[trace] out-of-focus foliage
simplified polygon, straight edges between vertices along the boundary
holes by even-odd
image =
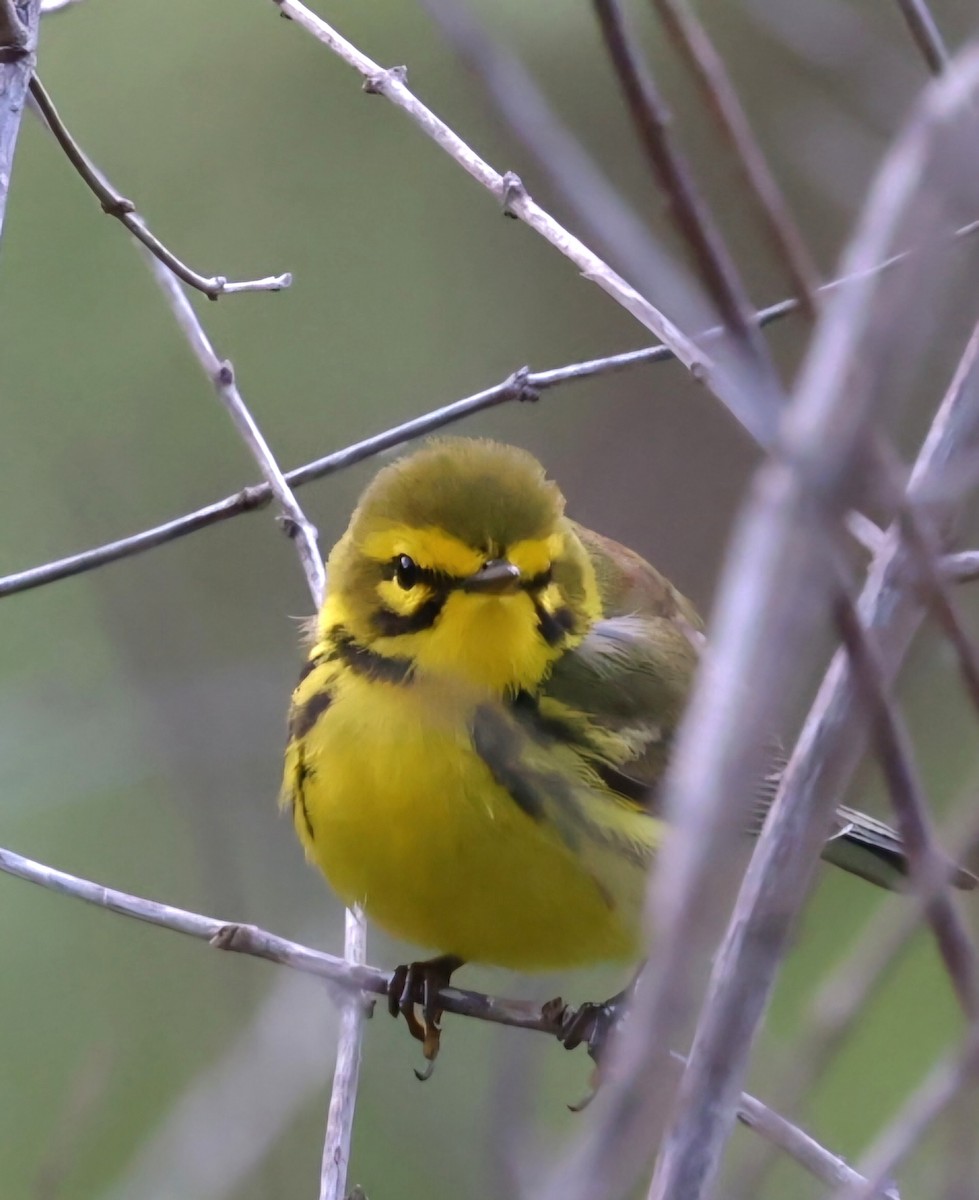
[[[40,71],[75,136],[171,246],[199,269],[239,278],[292,269],[292,290],[199,302],[204,318],[282,463],[293,465],[498,380],[526,361],[539,368],[645,344],[643,331],[529,230],[502,217],[494,201],[326,50],[278,18],[269,0],[89,0],[44,24]],[[268,512],[244,517],[125,563],[4,601],[0,633],[0,844],[121,888],[338,947],[342,913],[275,813],[285,703],[298,663],[296,619],[310,607],[293,550]],[[279,973],[0,877],[0,1180],[10,1200],[314,1195],[335,1020],[325,991],[308,979],[292,985],[259,1035],[252,1028]],[[54,143],[29,116],[22,132],[0,262],[0,469],[4,499],[0,570],[6,572],[133,531],[233,491],[257,476],[122,228],[103,216]],[[741,431],[672,364],[550,393],[536,405],[508,406],[465,426],[531,447],[564,485],[573,514],[647,553],[705,608],[753,452]],[[925,73],[894,6],[752,0],[740,6],[702,5],[802,225],[828,274],[876,159]],[[410,1074],[418,1055],[402,1030],[380,1016],[369,1026],[352,1175],[372,1197],[504,1196],[509,1154],[537,1156],[576,1125],[564,1106],[586,1088],[587,1062],[527,1034],[448,1019],[440,1069],[423,1089]],[[816,1099],[814,1126],[835,1149],[851,1155],[959,1025],[930,948],[922,944],[901,969]],[[584,3],[481,5],[652,228],[666,228]],[[482,94],[415,5],[378,0],[330,9],[345,33],[382,63],[409,63],[411,84],[497,167],[518,170],[535,196],[566,219],[569,210],[494,120]],[[760,304],[784,290],[739,183],[655,27],[645,37],[678,109],[681,128]],[[867,888],[833,873],[811,907],[777,999],[757,1086],[790,1037],[807,994],[879,900]],[[920,654],[908,687],[930,787],[942,803],[961,793],[975,768],[975,736],[947,656]],[[367,463],[300,493],[328,548],[373,465]],[[617,981],[601,976],[531,982],[473,970],[469,982],[500,991],[596,995]],[[945,380],[960,330],[951,331],[896,435],[911,446]],[[950,0],[934,6],[951,43],[965,31],[970,5]],[[768,335],[788,374],[803,342],[798,324]],[[407,952],[373,937],[371,958],[391,965]],[[789,1167],[792,1195],[814,1186]]]

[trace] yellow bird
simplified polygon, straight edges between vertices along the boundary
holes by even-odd
[[[414,1017],[414,1001],[442,983],[465,960],[535,971],[640,956],[640,918],[647,867],[665,831],[657,812],[657,788],[697,668],[703,628],[695,609],[661,574],[634,552],[565,517],[563,496],[534,457],[519,449],[485,440],[445,439],[382,469],[365,492],[328,561],[328,591],[291,706],[283,794],[306,852],[347,905],[359,905],[389,933],[439,952],[440,958],[398,969],[391,1001],[433,1058],[438,1046],[437,1017],[429,1000],[424,1025]],[[823,853],[828,860],[883,887],[897,886],[907,869],[900,839],[890,828],[860,813],[840,808],[836,832]],[[966,887],[976,881],[963,871],[956,881]]]

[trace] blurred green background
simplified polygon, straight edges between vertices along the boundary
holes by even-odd
[[[74,134],[171,247],[200,270],[240,278],[293,270],[292,289],[198,304],[282,465],[292,466],[497,381],[525,362],[538,369],[647,344],[641,328],[485,193],[383,100],[364,96],[354,73],[262,0],[90,0],[44,23],[39,70]],[[268,511],[226,523],[132,560],[3,601],[0,635],[0,844],[90,878],[217,916],[253,922],[336,951],[342,940],[342,912],[275,812],[286,701],[299,664],[296,621],[310,606],[293,550]],[[247,1199],[314,1196],[336,1021],[323,987],[0,877],[0,1191],[5,1200]],[[254,482],[257,473],[186,349],[145,265],[118,224],[104,218],[52,140],[29,115],[22,131],[0,259],[0,473],[3,495],[2,574],[155,524]],[[670,363],[551,392],[536,405],[506,406],[460,427],[530,447],[563,485],[574,516],[642,550],[707,610],[729,526],[756,455],[722,408]],[[701,5],[823,271],[830,273],[877,160],[925,76],[894,3],[748,0]],[[443,1054],[431,1083],[414,1082],[418,1053],[403,1031],[381,1015],[369,1025],[351,1176],[372,1197],[503,1197],[581,1125],[564,1107],[586,1088],[588,1062],[529,1035],[448,1018]],[[930,945],[921,938],[859,1028],[807,1115],[816,1133],[851,1159],[960,1025]],[[655,231],[666,228],[584,3],[496,1],[480,14],[529,66],[560,112]],[[377,0],[320,9],[378,62],[409,64],[411,85],[497,168],[518,170],[535,197],[570,222],[569,209],[510,137],[417,5]],[[864,885],[827,871],[796,940],[757,1062],[757,1091],[779,1073],[808,995],[880,902]],[[758,304],[781,298],[787,288],[739,182],[656,27],[642,32],[677,110],[679,129],[719,211]],[[968,795],[977,765],[975,729],[949,656],[926,639],[907,674],[907,696],[929,788],[939,806]],[[367,463],[305,488],[300,496],[328,548],[376,464]],[[964,330],[951,321],[893,431],[907,450],[947,380]],[[466,982],[508,994],[596,996],[619,982],[609,974],[534,981],[469,970]],[[788,378],[805,342],[798,320],[767,335]],[[933,7],[953,46],[967,34],[971,4],[949,0]],[[786,1165],[771,1180],[772,1195],[817,1195],[811,1179]],[[391,966],[408,952],[373,934],[370,960]],[[908,1168],[911,1180],[933,1179],[938,1157],[924,1153]],[[862,803],[882,805],[876,778],[868,771]]]

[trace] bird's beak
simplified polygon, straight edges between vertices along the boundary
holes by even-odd
[[[462,589],[467,592],[495,595],[513,594],[520,589],[521,573],[518,567],[506,559],[494,559],[486,562],[479,571],[471,575],[462,582]]]

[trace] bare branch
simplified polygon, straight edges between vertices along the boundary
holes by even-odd
[[[318,607],[322,602],[325,589],[325,574],[322,556],[318,548],[316,531],[299,506],[269,447],[239,392],[232,363],[219,358],[207,336],[194,309],[174,274],[154,256],[147,254],[149,264],[193,353],[211,382],[217,395],[265,477],[267,486],[278,504],[287,533],[294,540],[314,603]]]
[[[336,1058],[321,1165],[320,1200],[343,1200],[347,1193],[347,1178],[360,1067],[363,1025],[369,1009],[358,995],[348,996],[342,1007]],[[366,924],[363,914],[356,910],[347,910],[345,917],[345,962],[357,966],[364,964],[366,955]]]
[[[772,242],[796,287],[802,310],[811,320],[817,313],[818,272],[807,247],[790,214],[783,195],[756,140],[724,62],[688,0],[652,0],[653,6],[691,68],[714,118],[731,145],[746,180],[759,206]]]
[[[46,16],[53,13],[64,11],[79,4],[82,0],[42,0],[41,5],[41,9],[42,15]]]
[[[255,926],[230,923],[112,889],[34,861],[0,847],[0,870],[48,889],[116,913],[206,941],[215,948],[254,956],[323,978],[331,986],[338,1002],[343,1004],[343,994],[386,996],[392,975],[378,969],[339,958],[290,941]],[[859,1181],[858,1177],[837,1157],[751,1095],[740,1097],[739,1117],[828,1185]],[[555,1036],[561,1031],[560,1014],[545,1006],[446,987],[438,991],[438,1004],[446,1012]]]
[[[284,478],[291,487],[298,487],[451,424],[471,414],[512,400],[533,401],[540,393],[557,386],[675,358],[671,348],[661,345],[538,372],[521,368],[493,387],[429,412],[285,473]],[[64,579],[140,553],[231,518],[266,507],[272,496],[266,484],[257,484],[154,528],[0,578],[0,598]],[[826,294],[867,275],[887,272],[912,258],[914,251],[903,251],[852,278],[842,277],[821,286],[820,292]],[[967,580],[979,577],[979,563],[962,554],[942,563],[952,578]],[[766,325],[798,311],[801,302],[789,297],[757,313],[759,324]],[[848,520],[854,537],[872,550],[880,541],[867,520],[851,513]],[[979,233],[979,222],[973,222],[957,230],[953,236],[958,239]],[[723,328],[716,326],[697,336],[704,340],[723,336]]]
[[[576,265],[584,277],[598,285],[673,351],[678,360],[712,390],[726,391],[724,383],[718,379],[714,363],[695,344],[621,276],[531,199],[521,181],[511,173],[499,174],[415,96],[406,83],[406,68],[383,69],[298,0],[271,0],[279,10],[330,49],[364,78],[367,92],[383,96],[407,114],[416,125],[472,177],[496,197],[506,213],[525,222]]]
[[[974,805],[975,783],[968,784],[964,809],[943,841],[952,848],[943,870],[926,881],[920,879],[913,895],[896,897],[879,908],[827,980],[823,981],[811,999],[801,1025],[811,1031],[791,1052],[791,1056],[773,1089],[780,1108],[791,1113],[797,1112],[807,1095],[811,1094],[833,1061],[857,1021],[884,982],[901,953],[918,929],[929,905],[945,891],[956,862],[972,862],[979,845],[979,818]],[[756,1196],[763,1191],[763,1177],[774,1161],[773,1153],[757,1156],[730,1191],[735,1196]]]
[[[979,1074],[979,1026],[974,1025],[965,1045],[959,1053],[951,1056],[934,1067],[916,1092],[909,1097],[891,1124],[876,1140],[861,1162],[863,1181],[849,1186],[837,1195],[837,1200],[868,1200],[877,1195],[895,1169],[914,1147],[933,1122],[944,1112],[966,1086],[973,1082]]]
[[[38,77],[34,75],[30,82],[31,94],[46,122],[74,168],[99,201],[104,212],[117,219],[158,259],[183,281],[214,300],[225,294],[256,291],[279,291],[291,284],[291,274],[285,274],[248,281],[230,282],[222,276],[208,277],[198,273],[184,263],[150,232],[142,218],[136,212],[133,202],[114,189],[91,162],[71,135]]]
[[[908,730],[888,693],[884,667],[849,597],[842,591],[835,604],[838,624],[860,698],[871,719],[877,757],[885,777],[892,800],[902,841],[907,850],[912,881],[921,892],[927,891],[930,879],[948,877],[948,863],[937,844],[924,794],[915,769]],[[926,903],[925,910],[954,989],[968,1019],[979,1018],[979,981],[975,951],[966,928],[945,886]]]
[[[747,1094],[742,1094],[739,1105],[738,1118],[742,1123],[758,1132],[774,1147],[783,1151],[829,1187],[861,1187],[867,1182],[860,1173],[849,1166],[843,1159],[834,1156],[801,1129]],[[886,1200],[900,1200],[895,1188],[889,1187],[881,1193]]]
[[[943,210],[919,202],[921,188],[962,169],[961,144],[952,135],[970,117],[971,98],[979,82],[979,52],[972,50],[926,90],[913,118],[885,158],[870,193],[841,273],[856,277],[826,305],[784,423],[784,450],[762,468],[731,545],[712,629],[710,654],[700,671],[667,778],[668,843],[655,862],[651,914],[656,926],[652,954],[622,1035],[611,1047],[610,1084],[603,1106],[548,1196],[604,1198],[632,1179],[664,1124],[670,1094],[662,1085],[664,1048],[674,1042],[692,1003],[734,880],[733,849],[743,815],[731,797],[751,798],[764,763],[764,748],[812,648],[812,632],[829,608],[825,555],[865,482],[865,436],[885,398],[875,386],[887,348],[874,307],[880,290],[865,270],[885,257],[912,214],[922,244],[938,236]],[[754,853],[715,965],[688,1065],[654,1178],[652,1196],[701,1197],[716,1175],[754,1037],[791,929],[829,830],[832,809],[861,750],[852,679],[837,655],[811,714]],[[899,536],[894,530],[875,561],[861,607],[866,625],[876,629],[889,670],[896,665],[921,617],[917,596],[907,594]],[[979,439],[979,391],[972,357],[948,395],[919,459],[919,480],[974,452]]]
[[[734,260],[716,226],[671,131],[672,117],[650,71],[628,30],[618,0],[592,0],[604,39],[627,102],[630,113],[653,172],[668,200],[675,221],[690,250],[699,274],[744,355],[753,360],[761,382],[772,392],[770,404],[776,407],[781,390],[765,343],[754,318],[753,309]]]
[[[932,73],[937,76],[949,65],[949,54],[937,24],[925,0],[896,0],[914,40]]]

